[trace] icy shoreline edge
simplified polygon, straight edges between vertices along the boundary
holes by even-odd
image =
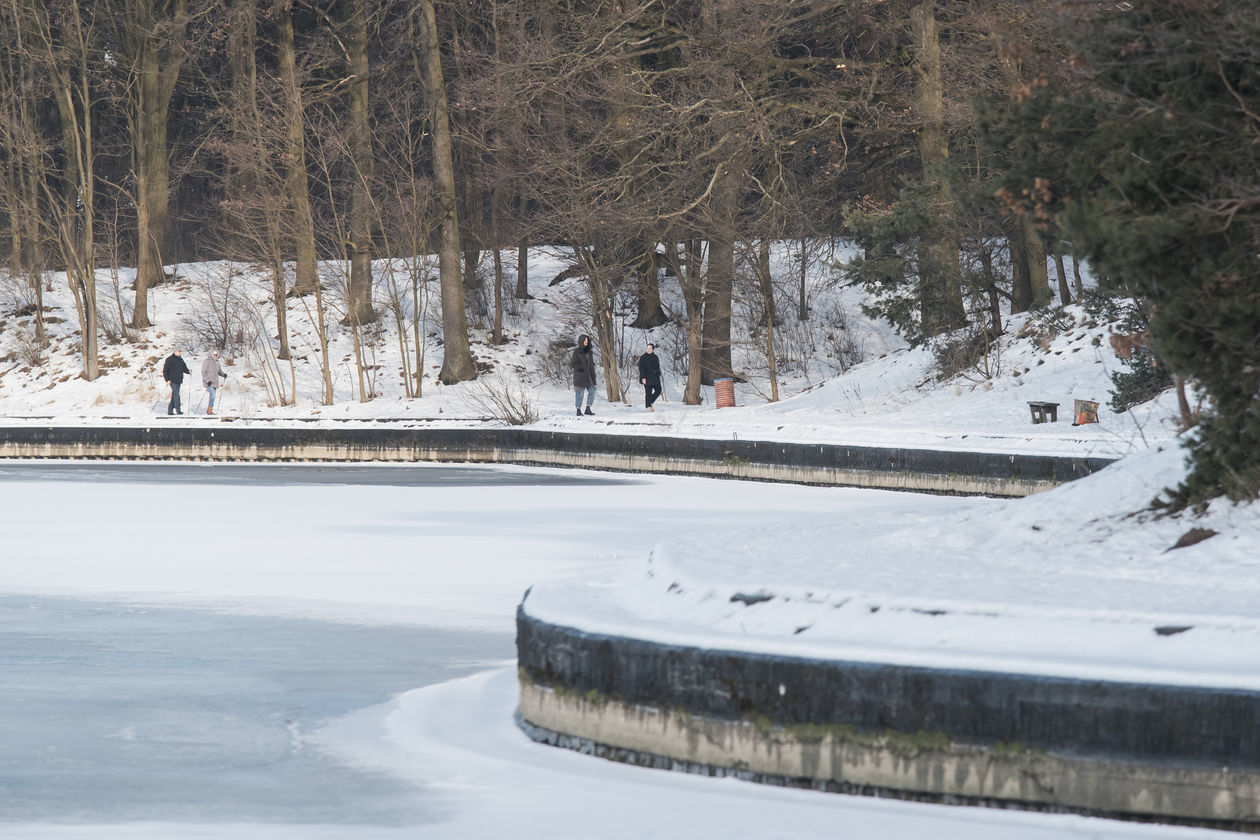
[[[1109,458],[1010,454],[920,449],[592,433],[556,432],[514,428],[383,429],[261,428],[225,423],[210,427],[157,426],[148,428],[27,426],[0,427],[0,458],[253,461],[440,462],[487,463],[701,476],[818,485],[845,486],[934,493],[1017,497],[1039,492],[1095,472],[1113,462]]]

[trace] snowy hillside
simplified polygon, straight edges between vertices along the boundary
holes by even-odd
[[[539,427],[712,437],[750,438],[1020,452],[1118,456],[1175,436],[1167,397],[1118,417],[1106,409],[1116,359],[1106,339],[1110,325],[1091,318],[1077,305],[1051,315],[1010,317],[1003,338],[980,362],[950,377],[938,378],[932,353],[909,348],[887,325],[862,314],[862,294],[839,284],[834,266],[846,257],[842,250],[810,259],[804,285],[810,318],[799,321],[799,253],[787,245],[776,250],[772,270],[781,283],[776,347],[780,401],[773,403],[763,334],[748,334],[758,313],[735,311],[738,407],[717,411],[709,388],[702,406],[682,406],[685,337],[673,323],[647,331],[622,326],[617,357],[624,382],[634,382],[633,362],[648,340],[656,342],[665,377],[665,397],[654,414],[643,412],[639,387],[627,385],[623,401],[598,403],[595,418],[573,418],[567,355],[577,334],[588,332],[589,304],[580,279],[551,283],[570,263],[562,252],[531,252],[530,301],[505,296],[505,345],[489,344],[490,313],[471,305],[473,353],[485,371],[477,382],[442,387],[435,379],[442,362],[436,280],[416,296],[424,324],[422,395],[406,398],[399,328],[414,313],[408,294],[390,295],[402,266],[377,263],[376,309],[382,314],[378,326],[363,332],[370,400],[361,401],[350,330],[339,323],[344,309],[337,265],[323,266],[334,405],[321,405],[321,372],[313,297],[290,299],[287,309],[293,364],[276,358],[275,321],[267,278],[241,264],[211,263],[172,266],[173,279],[151,292],[153,328],[136,332],[119,326],[129,318],[130,274],[100,271],[103,376],[92,382],[82,380],[74,303],[60,274],[49,274],[44,298],[50,347],[37,346],[30,290],[19,279],[0,280],[0,414],[9,419],[79,423],[147,423],[164,414],[168,391],[161,378],[162,361],[178,345],[194,372],[215,344],[225,345],[227,380],[219,399],[220,414],[256,421],[410,419],[429,423],[496,422],[487,394],[510,392],[532,408]],[[195,381],[184,385],[185,423],[204,422],[205,393]],[[1100,424],[1072,427],[1072,411],[1076,399],[1100,402]],[[1059,423],[1032,425],[1027,402],[1059,402]],[[668,306],[678,287],[667,277],[661,285]],[[621,323],[633,321],[633,301],[626,297]],[[404,339],[414,365],[414,335]],[[505,254],[504,267],[515,266],[514,254]],[[516,282],[508,269],[505,284],[510,290]]]

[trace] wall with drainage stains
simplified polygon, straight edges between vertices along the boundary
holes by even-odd
[[[517,644],[521,683],[521,715],[541,740],[576,739],[589,751],[660,767],[660,759],[726,772],[739,771],[759,780],[838,789],[871,788],[948,801],[950,797],[1260,830],[1260,692],[1113,682],[825,660],[686,647],[590,633],[531,618],[527,599],[518,612]]]
[[[953,494],[1020,496],[1047,489],[1103,469],[1112,459],[1021,455],[735,440],[702,440],[670,437],[593,434],[516,429],[286,428],[226,422],[196,427],[159,425],[148,428],[110,427],[0,427],[0,458],[39,458],[363,461],[416,461],[494,463],[720,477],[820,485],[852,486]]]

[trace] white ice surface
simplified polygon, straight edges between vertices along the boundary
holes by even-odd
[[[514,667],[505,668],[401,695],[388,703],[347,716],[307,739],[311,747],[324,749],[365,770],[408,779],[425,790],[445,819],[419,826],[395,827],[214,823],[130,823],[118,825],[5,825],[2,836],[16,840],[207,840],[244,837],[259,840],[404,840],[487,840],[563,838],[605,840],[724,838],[731,840],[820,840],[839,837],[861,840],[1101,840],[1224,838],[1221,832],[1117,822],[1083,817],[921,804],[802,791],[630,767],[532,743],[513,723],[517,685]]]
[[[545,494],[514,488],[447,487],[437,494],[409,488],[263,487],[42,482],[0,483],[0,590],[193,606],[258,614],[505,630],[527,586],[530,611],[544,619],[684,644],[1099,677],[1256,688],[1260,682],[1260,510],[1217,503],[1203,519],[1132,516],[1181,473],[1170,395],[1120,415],[1108,410],[1109,374],[1119,368],[1103,325],[1071,306],[1054,330],[1011,316],[986,378],[974,370],[935,382],[928,352],[908,349],[882,324],[863,318],[848,291],[826,298],[822,275],[810,276],[815,313],[844,310],[866,360],[843,371],[822,353],[784,374],[782,402],[767,403],[768,381],[746,356],[736,409],[681,405],[682,381],[666,368],[666,401],[646,415],[631,387],[628,404],[599,400],[595,419],[573,417],[571,391],[546,373],[548,341],[573,333],[571,285],[547,286],[563,261],[535,254],[531,301],[509,319],[511,343],[495,348],[474,335],[478,357],[513,375],[541,413],[538,429],[818,442],[1128,458],[1090,479],[1020,501],[969,500],[674,478],[559,488]],[[508,675],[427,688],[332,726],[323,743],[348,760],[432,785],[453,805],[447,824],[407,830],[282,825],[170,824],[0,826],[8,837],[699,837],[1163,837],[1211,834],[1073,818],[912,805],[793,792],[621,767],[526,743],[509,721],[515,685]],[[24,365],[17,347],[24,321],[0,335],[0,416],[11,425],[210,425],[213,418],[153,418],[166,398],[156,371],[173,344],[185,344],[194,371],[201,362],[187,323],[200,286],[225,265],[179,266],[180,281],[153,289],[155,326],[133,343],[107,346],[105,375],[91,383],[77,378],[73,307],[61,281],[46,299],[61,311],[46,367]],[[349,365],[335,369],[336,405],[320,406],[311,326],[297,301],[289,313],[297,355],[297,401],[273,407],[247,358],[231,359],[221,408],[245,427],[291,423],[338,428],[389,418],[400,426],[483,425],[471,384],[443,387],[427,378],[421,400],[400,396],[396,339],[389,334],[378,348],[382,397],[359,403]],[[1028,400],[1059,401],[1059,423],[1031,425]],[[1099,401],[1101,424],[1071,426],[1074,399]],[[1195,546],[1169,550],[1180,536],[1196,526],[1219,534]],[[332,358],[349,358],[349,336],[333,335]],[[751,607],[729,598],[763,592],[775,598]],[[426,365],[440,365],[440,347],[429,347]],[[630,331],[635,346],[661,335]],[[184,400],[193,407],[201,395],[189,385]],[[1165,637],[1155,627],[1191,627]]]
[[[679,478],[602,476],[608,483],[531,487],[510,483],[487,486],[389,487],[341,485],[277,488],[211,484],[0,482],[0,504],[9,538],[0,570],[0,591],[39,593],[367,623],[388,622],[508,631],[523,588],[549,593],[560,579],[586,590],[614,592],[643,572],[650,551],[681,558],[680,545],[695,548],[689,588],[723,563],[715,547],[735,543],[728,567],[733,581],[800,591],[817,581],[831,587],[848,579],[840,567],[804,563],[834,546],[810,530],[848,522],[850,534],[870,540],[897,522],[947,534],[946,524],[992,513],[991,529],[1020,528],[1023,503]],[[1208,836],[1201,832],[1066,817],[917,805],[794,791],[619,766],[529,742],[514,726],[515,670],[510,667],[477,678],[422,689],[332,723],[308,742],[357,767],[412,781],[432,797],[440,820],[414,827],[207,824],[3,825],[5,838],[311,837],[391,838],[834,837],[841,824],[847,837],[1031,838]],[[929,578],[876,572],[873,565],[866,593],[910,603],[933,590]],[[664,605],[685,602],[661,581],[654,599],[646,586],[635,633],[650,634]],[[994,601],[1011,605],[1003,616],[987,618],[1004,632],[1026,618],[1021,585],[1014,577],[1009,596],[992,580]],[[907,639],[908,648],[926,616],[883,608],[878,615]],[[709,626],[699,638],[707,644],[729,644],[734,627]],[[783,650],[810,635],[764,634]],[[772,555],[751,550],[762,537],[772,540]],[[1237,593],[1223,586],[1217,604],[1230,604]],[[63,511],[72,511],[81,527],[64,527]],[[726,604],[748,616],[773,602],[752,607]],[[574,602],[586,622],[604,619]],[[1194,630],[1162,641],[1195,640]],[[518,478],[525,470],[496,471]]]
[[[540,583],[525,602],[528,613],[547,622],[612,635],[632,635],[671,644],[845,660],[891,662],[932,667],[1006,671],[1094,679],[1260,689],[1260,519],[1250,507],[1219,503],[1202,519],[1132,514],[1181,475],[1179,451],[1143,452],[1089,477],[1025,499],[897,509],[897,497],[865,496],[806,529],[732,527],[718,534],[688,535],[662,542],[615,581]],[[1169,550],[1190,527],[1217,529],[1218,535],[1191,546]],[[749,604],[747,596],[770,599]]]

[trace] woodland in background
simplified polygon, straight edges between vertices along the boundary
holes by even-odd
[[[731,321],[743,310],[766,331],[773,377],[775,324],[811,316],[803,296],[793,312],[778,311],[767,243],[849,238],[863,251],[843,272],[910,341],[982,347],[1002,331],[1004,315],[1081,297],[1078,260],[1088,261],[1104,290],[1135,300],[1132,321],[1139,363],[1184,377],[1209,400],[1210,412],[1194,435],[1192,478],[1167,501],[1174,508],[1260,493],[1260,285],[1257,258],[1260,9],[1243,0],[1012,2],[1008,0],[230,0],[3,0],[0,7],[0,210],[9,275],[25,279],[38,328],[46,271],[64,271],[79,310],[85,379],[98,377],[102,330],[96,268],[135,266],[135,299],[116,301],[120,322],[107,341],[150,326],[148,294],[170,264],[223,258],[263,267],[272,276],[277,360],[288,358],[285,299],[309,295],[323,335],[338,322],[356,336],[384,317],[374,283],[417,294],[430,269],[417,255],[436,254],[441,301],[444,384],[477,377],[468,337],[470,315],[502,341],[503,295],[524,296],[526,246],[564,245],[576,256],[568,281],[588,287],[590,330],[601,347],[616,343],[615,298],[633,294],[639,328],[673,322],[686,330],[687,403],[716,377],[732,376]],[[316,263],[340,266],[339,310],[328,309]],[[372,263],[386,256],[401,260],[406,276],[373,277]],[[607,390],[619,389],[617,368],[604,353]],[[501,253],[518,253],[516,271],[504,269]]]

